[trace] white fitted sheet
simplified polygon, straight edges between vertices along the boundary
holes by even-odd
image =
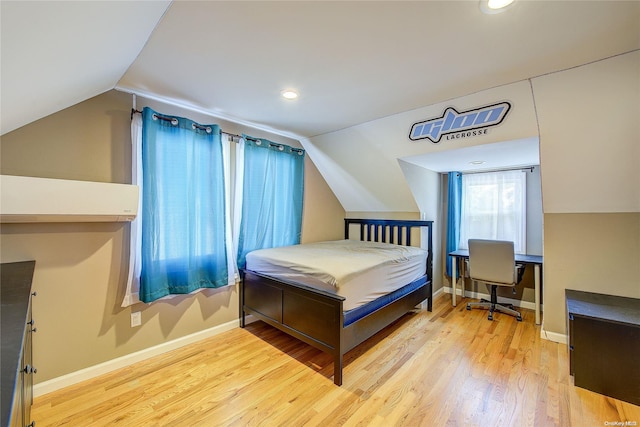
[[[350,240],[339,240],[304,244],[251,251],[246,258],[246,269],[274,277],[290,280],[337,294],[344,297],[343,309],[347,311],[358,307],[414,281],[424,275],[428,251],[417,247],[402,246],[385,243]]]

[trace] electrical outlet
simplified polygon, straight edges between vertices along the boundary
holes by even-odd
[[[131,327],[133,327],[140,326],[142,322],[141,316],[141,312],[132,312],[131,315]]]

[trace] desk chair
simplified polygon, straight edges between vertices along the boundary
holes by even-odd
[[[499,304],[497,300],[497,286],[512,287],[515,294],[515,286],[521,277],[520,271],[524,266],[515,264],[514,242],[506,241],[473,239],[469,239],[469,275],[472,280],[490,285],[491,293],[491,301],[482,298],[481,302],[467,304],[467,310],[476,307],[489,309],[488,320],[493,320],[493,314],[495,310],[515,316],[518,321],[522,320],[521,314],[513,308],[512,304]]]

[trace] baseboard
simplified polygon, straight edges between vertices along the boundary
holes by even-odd
[[[442,291],[449,294],[452,294],[452,287],[450,286],[443,286]],[[459,296],[463,295],[462,294],[462,290],[460,289],[456,289],[456,294]]]
[[[226,323],[148,348],[143,350],[120,357],[49,380],[34,385],[33,390],[34,397],[41,396],[58,390],[93,378],[150,358],[214,336],[233,329],[239,327],[239,320],[237,319]],[[252,316],[247,316],[247,323],[253,322]]]
[[[434,292],[433,293],[432,297],[432,301],[440,295],[444,293],[444,289],[442,288],[440,288]],[[428,304],[425,299],[425,301],[421,302],[416,308],[418,308],[422,310],[427,310],[428,306]]]
[[[564,334],[557,333],[544,330],[544,326],[542,326],[541,329],[541,338],[554,342],[562,344],[567,344],[567,336]]]
[[[433,297],[434,299],[440,295],[444,293],[445,293],[445,289],[446,288],[442,287],[440,288],[434,292],[433,293]]]
[[[499,301],[518,307],[533,310],[535,310],[535,302],[525,301],[500,296]],[[475,299],[485,299],[489,300],[490,296],[489,294],[474,292],[465,289],[465,297]],[[443,287],[445,293],[452,294],[452,287]],[[462,295],[462,291],[460,289],[456,289],[456,294],[460,296]],[[539,308],[543,311],[543,305]]]

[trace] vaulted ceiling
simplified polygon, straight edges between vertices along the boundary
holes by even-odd
[[[503,13],[491,15],[481,13],[478,1],[310,1],[288,2],[260,1],[146,1],[36,2],[3,0],[0,5],[2,62],[2,134],[112,88],[157,96],[206,111],[214,115],[306,137],[311,137],[482,90],[582,64],[635,49],[639,38],[640,2],[630,1],[518,1]],[[289,87],[301,93],[297,101],[282,100],[280,92]]]

